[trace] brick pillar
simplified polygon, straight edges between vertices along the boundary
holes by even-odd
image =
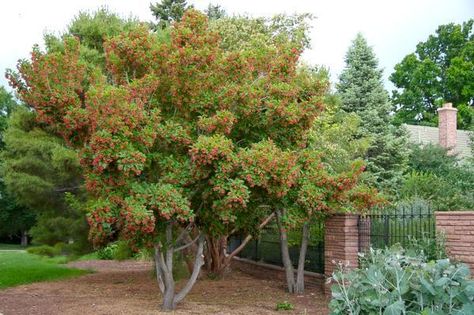
[[[348,264],[350,268],[358,268],[358,262],[359,235],[358,226],[358,215],[352,214],[337,214],[328,218],[325,223],[325,274],[326,278],[330,277],[336,268],[338,263]],[[326,294],[330,294],[330,284],[326,284],[325,289]]]
[[[474,276],[474,211],[448,211],[444,212],[435,212],[436,226],[437,231],[444,233],[446,244],[446,248],[449,256],[455,260],[460,261],[469,265],[471,272],[471,276]]]
[[[442,108],[437,108],[439,119],[439,144],[443,147],[449,150],[450,153],[454,153],[455,151],[457,136],[457,109],[452,107],[452,103],[445,103]]]

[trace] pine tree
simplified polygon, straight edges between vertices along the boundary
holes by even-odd
[[[356,113],[361,119],[361,135],[371,137],[372,141],[366,157],[368,164],[368,171],[374,175],[374,179],[379,188],[385,190],[393,190],[401,179],[406,166],[408,150],[406,133],[403,128],[392,126],[391,121],[390,110],[391,106],[388,94],[383,87],[382,76],[382,70],[378,68],[378,61],[372,49],[363,36],[359,33],[354,40],[345,57],[346,66],[341,74],[339,83],[337,85],[337,90],[342,102],[341,107],[346,112]]]
[[[162,0],[160,3],[150,4],[150,8],[152,15],[156,18],[157,22],[156,24],[152,25],[152,28],[156,30],[163,29],[169,26],[173,22],[180,21],[185,11],[194,7],[188,5],[186,0]]]

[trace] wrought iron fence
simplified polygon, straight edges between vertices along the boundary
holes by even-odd
[[[435,238],[435,226],[434,209],[425,205],[421,206],[413,205],[402,205],[394,207],[387,207],[375,210],[368,214],[359,216],[359,251],[363,252],[370,247],[377,248],[382,248],[389,247],[397,243],[406,246],[411,239],[430,238]]]
[[[283,266],[281,258],[281,251],[278,231],[274,225],[263,230],[259,238],[248,243],[246,247],[239,253],[239,257],[275,265],[279,266]],[[311,237],[306,256],[305,266],[305,270],[318,273],[324,273],[324,223],[320,222],[312,225],[310,229],[313,237]],[[296,268],[299,258],[299,246],[290,246],[289,250],[292,263]],[[241,244],[243,237],[237,235],[230,238],[229,248],[230,252]],[[293,235],[290,235],[290,239],[298,240],[298,232]]]

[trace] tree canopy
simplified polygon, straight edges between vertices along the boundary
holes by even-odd
[[[400,63],[395,66],[395,70],[390,77],[396,88],[392,96],[397,122],[403,123],[437,125],[437,108],[441,107],[444,102],[452,102],[458,109],[458,129],[470,129],[474,123],[474,70],[474,33],[473,29],[474,19],[460,24],[451,23],[439,26],[434,35],[430,35],[427,40],[418,44],[414,53],[407,55]]]

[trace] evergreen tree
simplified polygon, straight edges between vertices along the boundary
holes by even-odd
[[[362,35],[358,34],[348,51],[345,58],[346,66],[341,75],[336,88],[341,99],[341,108],[347,112],[356,113],[361,119],[361,136],[369,136],[372,140],[366,157],[368,164],[368,171],[374,175],[374,180],[380,189],[387,190],[393,190],[402,178],[406,165],[408,150],[406,133],[404,129],[391,125],[390,106],[388,94],[384,89],[382,81],[382,70],[378,69],[378,61],[372,49]]]
[[[163,0],[159,3],[151,4],[149,9],[152,11],[152,15],[156,18],[157,22],[156,24],[152,25],[152,28],[156,30],[163,29],[169,26],[172,22],[179,21],[182,17],[185,11],[193,7],[188,5],[186,0]]]
[[[227,16],[225,9],[224,9],[219,5],[214,5],[211,3],[209,3],[208,7],[205,11],[206,15],[207,15],[209,20],[213,20],[223,18]]]
[[[4,134],[5,147],[1,155],[2,165],[2,175],[8,195],[14,197],[16,208],[7,208],[0,220],[15,218],[15,223],[20,227],[24,226],[24,218],[15,216],[22,214],[27,217],[37,216],[38,221],[30,232],[35,242],[43,244],[53,245],[59,242],[65,242],[74,241],[76,249],[80,251],[88,248],[87,235],[88,229],[84,209],[70,207],[65,193],[70,192],[80,197],[82,183],[80,171],[79,160],[75,151],[66,148],[62,139],[40,128],[40,124],[36,122],[36,113],[21,107],[12,113],[8,123],[8,127]]]
[[[35,215],[26,207],[18,205],[13,195],[7,192],[3,177],[0,177],[0,237],[6,238],[10,240],[17,239],[21,236],[22,246],[27,244],[27,232],[34,223],[35,221]],[[19,106],[11,94],[4,87],[0,87],[0,150],[3,150],[5,145],[4,140],[4,133],[7,128],[8,123],[8,119],[12,112]],[[4,163],[0,162],[0,169]]]

